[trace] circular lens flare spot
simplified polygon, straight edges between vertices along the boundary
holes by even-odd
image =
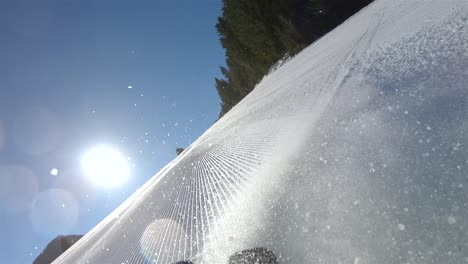
[[[39,184],[37,176],[30,170],[24,167],[18,166],[0,166],[0,214],[4,210],[15,213],[23,212],[28,210],[35,196],[39,191]]]
[[[5,129],[2,124],[2,122],[0,119],[0,152],[2,151],[5,141],[5,137],[6,133]]]
[[[124,184],[127,180],[130,174],[130,170],[126,159],[122,153],[112,147],[106,146],[98,146],[89,150],[83,157],[81,161],[82,169],[87,178],[96,186],[108,188],[113,188]]]
[[[38,107],[32,107],[19,114],[13,125],[12,132],[13,140],[21,150],[28,154],[35,155],[41,155],[52,152],[58,146],[62,139],[62,128],[56,115],[46,109]]]
[[[38,233],[48,237],[69,233],[76,225],[79,215],[79,206],[74,196],[68,191],[61,189],[49,189],[38,194],[34,200],[30,213],[30,219],[33,226]]]
[[[184,228],[178,223],[170,219],[157,219],[147,226],[140,240],[140,251],[150,263],[171,263],[182,259],[189,250],[190,244],[188,244],[188,238]]]

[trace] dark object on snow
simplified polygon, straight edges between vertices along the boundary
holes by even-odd
[[[184,150],[184,148],[177,148],[176,151],[177,155],[180,155]]]
[[[58,236],[49,243],[41,254],[34,260],[33,264],[49,264],[52,262],[81,238],[83,235],[69,235],[65,236]]]
[[[229,259],[229,264],[278,264],[278,261],[276,257],[273,252],[263,247],[249,249],[234,253]]]
[[[174,263],[176,264],[193,264],[193,262],[189,261],[180,261],[178,262]]]

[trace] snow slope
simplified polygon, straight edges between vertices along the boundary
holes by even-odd
[[[214,125],[180,156],[170,163],[113,213],[97,226],[54,263],[169,263],[189,258],[196,263],[227,263],[227,258],[236,251],[259,246],[270,248],[279,258],[281,263],[468,263],[468,0],[379,0],[366,8],[262,80],[253,92]]]

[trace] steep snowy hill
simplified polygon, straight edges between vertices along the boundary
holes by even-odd
[[[194,263],[225,263],[234,252],[255,247],[266,247],[275,253],[281,263],[468,263],[468,0],[380,0],[363,10],[262,80],[255,90],[113,213],[84,237],[54,263],[167,263],[191,259]]]

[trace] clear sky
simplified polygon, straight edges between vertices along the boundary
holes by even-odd
[[[215,26],[221,7],[221,0],[137,1],[52,0],[34,1],[0,0],[0,228],[2,237],[0,241],[0,263],[31,263],[51,239],[60,234],[84,234],[94,226],[175,156],[175,147],[186,147],[215,122],[219,111],[219,101],[213,79],[219,75],[219,65],[224,65],[224,52],[220,46]],[[130,166],[130,177],[125,184],[112,188],[100,187],[92,184],[82,171],[80,161],[87,150],[102,144],[112,146],[124,155]]]

